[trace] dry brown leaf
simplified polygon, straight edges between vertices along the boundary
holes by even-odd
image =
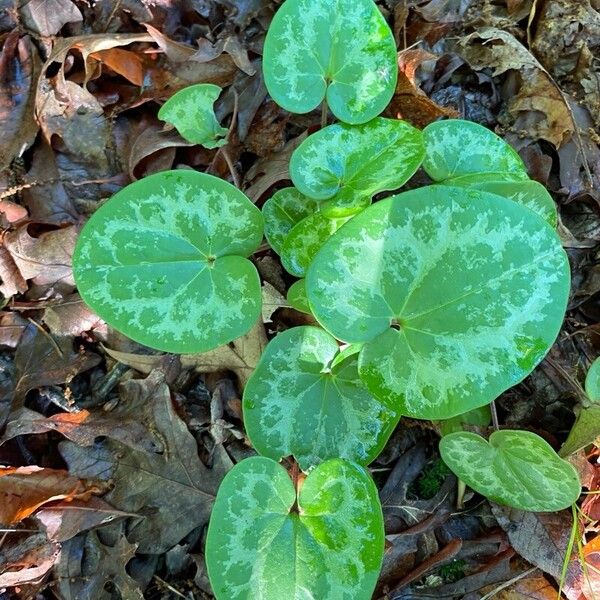
[[[85,332],[103,328],[105,323],[93,312],[88,307],[76,292],[66,297],[59,302],[50,306],[45,309],[41,320],[46,324],[53,335],[62,336],[78,336]]]
[[[223,370],[230,370],[238,376],[242,389],[256,367],[267,342],[263,324],[259,321],[249,333],[228,344],[206,353],[182,355],[180,357],[182,368],[192,368],[200,373],[208,373]],[[164,355],[142,355],[117,351],[105,347],[107,354],[116,360],[133,368],[147,375],[162,363]]]
[[[39,581],[47,574],[57,561],[60,551],[60,545],[49,541],[46,536],[41,533],[29,533],[27,538],[23,539],[20,535],[13,533],[3,545],[2,550],[2,560],[0,564],[0,588],[11,588]]]
[[[120,48],[112,48],[94,52],[89,54],[89,60],[95,60],[111,69],[111,70],[120,75],[135,85],[141,87],[144,83],[144,68],[142,59],[137,53]]]
[[[73,288],[75,284],[72,272],[72,256],[79,229],[75,226],[70,226],[45,232],[36,237],[30,235],[33,228],[31,224],[26,224],[13,231],[8,232],[4,238],[4,246],[11,256],[24,279],[41,286],[60,284],[64,289]]]
[[[113,488],[104,498],[118,510],[135,513],[146,518],[134,522],[129,528],[128,539],[138,545],[141,553],[159,554],[165,552],[195,528],[203,526],[208,520],[217,489],[223,477],[233,464],[221,446],[214,448],[212,469],[207,468],[199,459],[196,441],[173,407],[169,390],[160,371],[153,371],[146,380],[130,380],[121,385],[123,402],[146,403],[152,416],[151,435],[161,440],[164,446],[153,452],[134,450],[112,440],[104,440],[87,449],[70,442],[63,442],[58,446],[72,473],[85,479],[100,478],[113,484]]]
[[[248,52],[241,44],[237,36],[233,35],[229,35],[219,40],[214,44],[204,38],[198,40],[199,49],[190,57],[190,60],[203,63],[213,60],[225,52],[230,55],[238,68],[247,74],[251,76],[256,73],[256,69],[251,63],[248,57]]]
[[[83,481],[70,475],[66,470],[49,469],[36,466],[18,467],[0,467],[0,523],[7,524],[15,524],[34,513],[39,507],[49,502],[66,499],[85,499],[106,489],[106,486],[99,487],[97,483]]]
[[[83,19],[81,12],[71,0],[27,0],[21,3],[20,12],[21,17],[28,28],[38,33],[42,36],[52,36],[58,33],[65,24],[79,22]]]
[[[530,575],[516,582],[507,588],[500,591],[493,596],[497,600],[556,600],[557,596],[556,590],[544,576],[538,572]]]
[[[12,348],[16,348],[25,330],[30,321],[28,321],[15,312],[2,312],[0,315],[0,345],[6,346]]]
[[[138,582],[126,572],[126,566],[135,555],[138,545],[129,543],[125,535],[115,525],[94,530],[63,543],[60,557],[55,570],[60,596],[63,600],[109,600],[115,597],[115,587],[118,592],[118,596],[124,600],[143,600],[143,595]]]
[[[572,528],[572,517],[570,511],[566,510],[553,513],[537,513],[521,511],[498,505],[492,503],[492,511],[499,524],[506,532],[513,548],[526,560],[557,580],[561,578],[562,569]],[[563,590],[569,600],[578,600],[581,588],[582,570],[577,560],[572,560],[569,564]]]
[[[31,322],[25,330],[18,345],[15,356],[15,393],[14,400],[17,408],[20,407],[28,391],[36,387],[40,387],[68,382],[76,375],[97,365],[101,360],[99,356],[85,351],[74,352],[72,339],[64,337],[55,338]]]
[[[35,518],[45,527],[47,536],[53,541],[64,542],[84,531],[105,525],[119,518],[131,517],[136,515],[116,510],[109,504],[100,498],[92,496],[88,501],[76,500],[55,502],[41,508],[36,512]]]
[[[1,279],[0,292],[5,298],[9,298],[17,294],[27,292],[28,286],[26,281],[22,276],[9,251],[4,247],[0,245],[0,281]]]
[[[259,160],[249,169],[246,175],[245,181],[248,186],[245,192],[255,203],[257,201],[278,182],[290,180],[289,167],[289,161],[293,152],[307,136],[307,132],[287,142],[287,143],[281,151]]]
[[[518,92],[508,103],[508,111],[512,117],[514,129],[533,140],[544,139],[553,144],[558,148],[573,135],[575,128],[569,107],[561,91],[541,64],[513,35],[506,31],[494,28],[483,28],[461,39],[460,44],[471,65],[477,69],[492,68],[495,76],[502,74],[510,70],[519,72],[521,79],[521,86]]]
[[[2,142],[0,146],[0,171],[7,167],[15,157],[19,156],[34,142],[38,129],[38,124],[34,121],[35,82],[40,72],[41,62],[36,49],[27,36],[20,39],[18,30],[6,35],[0,55],[0,129],[2,133]]]

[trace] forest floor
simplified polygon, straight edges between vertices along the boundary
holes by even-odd
[[[235,181],[259,207],[277,189],[289,183],[288,160],[299,139],[319,127],[321,112],[294,116],[269,99],[260,71],[264,36],[279,2],[267,0],[0,0],[0,291],[5,299],[0,314],[0,465],[0,591],[0,598],[128,599],[212,598],[203,559],[204,534],[217,484],[236,461],[253,453],[242,428],[239,378],[217,357],[158,355],[112,331],[83,304],[75,288],[70,258],[79,229],[100,203],[134,179],[168,168],[189,167]],[[600,0],[378,0],[398,42],[400,75],[397,91],[385,114],[421,127],[445,115],[470,119],[494,129],[520,153],[532,178],[548,187],[559,208],[559,233],[572,265],[572,288],[567,316],[556,345],[531,376],[496,400],[501,426],[535,431],[559,449],[574,422],[585,374],[600,349]],[[456,509],[456,480],[439,460],[435,426],[404,418],[372,469],[384,508],[389,543],[375,598],[555,599],[574,519],[571,511],[537,514],[505,509],[469,492],[464,509]],[[225,89],[216,105],[217,117],[231,132],[228,155],[189,144],[157,119],[158,108],[176,91],[197,82],[211,82]],[[600,598],[600,537],[596,538],[600,509],[600,496],[585,495],[580,503],[574,553],[564,577],[563,593],[570,600]],[[268,249],[253,256],[264,283],[264,327],[267,337],[311,319],[287,306],[285,294],[292,281]],[[572,457],[587,492],[599,489],[598,449],[593,448]],[[263,338],[262,331],[235,346],[239,373],[254,367]],[[581,554],[590,566],[583,574]]]

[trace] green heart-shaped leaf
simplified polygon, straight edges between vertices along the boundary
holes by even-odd
[[[293,153],[290,165],[290,174],[295,185],[304,195],[320,200],[330,199],[320,210],[335,215],[351,214],[368,206],[376,193],[401,187],[415,172],[423,161],[424,150],[422,133],[405,122],[391,119],[377,118],[366,124],[354,127],[343,124],[335,124],[324,128],[308,137]]]
[[[370,477],[362,467],[339,459],[332,459],[316,467],[305,480],[297,499],[292,481],[283,467],[268,458],[254,457],[241,462],[223,479],[212,513],[206,543],[206,558],[209,577],[217,600],[239,600],[336,599],[369,600],[374,589],[381,565],[384,543],[383,517],[376,488]]]
[[[305,279],[300,279],[292,284],[288,290],[287,295],[287,300],[294,309],[307,314],[311,314],[310,308],[306,294]]]
[[[542,512],[557,511],[571,506],[580,496],[581,486],[577,473],[571,464],[560,458],[547,442],[535,434],[525,431],[501,430],[493,433],[488,442],[482,437],[470,432],[459,432],[443,437],[440,443],[440,453],[447,466],[462,480],[473,489],[493,501],[523,510]]]
[[[424,169],[434,181],[442,181],[467,174],[489,172],[508,172],[522,175],[525,180],[528,175],[523,162],[516,151],[501,138],[485,127],[469,121],[454,119],[431,123],[423,130],[426,152],[423,164]]]
[[[167,352],[184,353],[204,352],[229,342],[248,332],[260,315],[261,295],[259,278],[255,267],[246,257],[256,250],[262,239],[263,222],[261,213],[242,192],[221,179],[194,171],[178,170],[155,174],[127,186],[96,211],[81,232],[73,257],[75,279],[82,298],[101,317],[118,330],[138,342]]]
[[[450,179],[444,182],[445,185],[454,185],[462,187],[470,187],[505,197],[521,204],[537,213],[553,227],[557,226],[558,218],[556,204],[544,186],[535,181],[529,180],[514,181],[481,177],[489,174],[472,174]]]
[[[368,464],[379,454],[400,418],[397,412],[374,398],[359,379],[356,354],[351,355],[334,366],[333,362],[340,353],[336,339],[317,327],[304,326],[294,328],[279,334],[269,343],[245,389],[243,401],[244,421],[248,435],[258,452],[276,460],[293,454],[303,470],[330,458],[339,457],[362,464]]]
[[[215,116],[213,106],[222,91],[220,87],[212,84],[197,84],[182,89],[166,101],[159,111],[158,118],[172,124],[183,138],[192,143],[201,145],[209,149],[220,147],[227,143],[225,137],[229,131],[225,128],[221,127]]]
[[[589,399],[594,403],[600,403],[600,358],[597,358],[592,364],[586,375],[585,384],[585,391]]]
[[[393,96],[397,78],[396,46],[392,33],[378,8],[372,0],[286,0],[272,20],[264,45],[263,64],[265,83],[272,98],[285,109],[297,113],[307,113],[316,108],[325,98],[333,114],[342,121],[354,124],[367,122],[382,112]]]
[[[511,200],[476,190],[431,185],[378,202],[349,221],[322,246],[307,271],[306,288],[313,315],[335,338],[350,342],[366,342],[359,357],[359,373],[373,394],[389,403],[396,402],[400,413],[420,418],[447,419],[487,403],[524,378],[541,361],[558,334],[566,308],[570,280],[568,261],[554,230],[536,214]]]
[[[304,219],[294,226],[288,234],[281,250],[281,261],[285,269],[291,274],[297,277],[304,277],[307,269],[320,248],[351,216],[346,216],[337,218],[328,216],[322,212],[317,212]]]
[[[305,218],[314,213],[318,208],[319,202],[304,195],[297,188],[289,187],[278,191],[264,203],[262,210],[265,222],[265,237],[275,252],[281,256],[283,245],[292,228]]]

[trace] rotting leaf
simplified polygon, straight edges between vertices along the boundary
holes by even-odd
[[[46,503],[62,499],[87,498],[92,494],[101,492],[107,487],[91,481],[83,481],[63,470],[51,469],[34,466],[24,467],[0,467],[0,523],[7,524],[17,523],[32,514],[40,507]]]
[[[153,371],[147,379],[126,381],[122,386],[124,400],[127,396],[144,397],[151,411],[153,419],[152,429],[163,442],[164,450],[152,453],[131,449],[118,442],[108,439],[87,448],[82,448],[71,442],[62,442],[59,448],[69,467],[71,473],[77,476],[99,478],[112,481],[115,487],[103,498],[118,510],[135,513],[146,518],[134,521],[129,528],[128,540],[139,545],[138,552],[159,554],[167,551],[193,529],[204,525],[208,520],[220,481],[231,466],[231,462],[224,450],[218,445],[213,453],[213,465],[210,470],[199,459],[196,441],[173,407],[168,387],[161,372]]]
[[[2,143],[0,147],[0,171],[7,167],[15,157],[19,156],[34,140],[38,130],[38,126],[34,119],[33,110],[35,98],[35,82],[40,73],[41,63],[36,49],[29,37],[20,38],[20,31],[14,31],[6,36],[0,55],[0,127],[2,131]]]
[[[33,388],[69,382],[76,375],[93,367],[100,363],[101,359],[98,355],[81,350],[77,352],[73,351],[72,339],[65,337],[54,338],[35,323],[30,323],[25,330],[18,345],[15,356],[15,402],[17,407],[21,406],[27,392]]]

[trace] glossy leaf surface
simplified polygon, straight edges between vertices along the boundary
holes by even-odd
[[[431,123],[423,130],[426,152],[423,167],[434,181],[443,181],[451,178],[474,173],[493,172],[510,172],[527,178],[527,173],[523,162],[515,150],[501,138],[487,128],[472,122],[464,120],[453,119]]]
[[[335,117],[342,121],[354,124],[367,122],[381,113],[391,99],[395,89],[397,75],[396,46],[391,30],[373,0],[286,0],[271,22],[265,42],[263,67],[266,86],[272,98],[285,109],[297,113],[306,113],[318,107],[325,98]]]
[[[322,212],[316,212],[302,220],[291,229],[286,238],[281,250],[281,260],[284,267],[288,272],[297,277],[304,277],[309,266],[314,257],[323,244],[351,217],[329,217]]]
[[[310,308],[306,294],[305,279],[300,279],[292,284],[288,290],[287,295],[287,299],[289,303],[294,309],[307,314],[311,314]]]
[[[275,252],[281,256],[283,245],[292,228],[305,218],[314,213],[318,208],[318,201],[305,196],[297,188],[289,187],[278,191],[264,203],[262,210],[265,222],[265,237]]]
[[[261,296],[259,277],[255,267],[247,258],[258,246],[262,238],[263,224],[261,212],[237,189],[221,179],[194,171],[178,170],[153,175],[127,186],[96,211],[81,232],[74,254],[74,274],[81,297],[101,317],[118,330],[138,342],[167,352],[186,353],[204,352],[226,343],[248,332],[260,314]]]
[[[323,245],[308,270],[306,281],[308,298],[316,319],[338,339],[349,342],[366,342],[359,357],[360,374],[372,393],[387,403],[395,402],[401,413],[419,418],[446,419],[486,404],[525,377],[541,361],[558,334],[566,307],[570,281],[568,260],[553,229],[536,214],[514,202],[485,192],[442,186],[432,186],[410,191],[376,203],[347,223]]]
[[[537,213],[553,227],[557,226],[558,218],[556,204],[545,187],[536,181],[528,180],[511,181],[484,177],[492,174],[475,174],[462,176],[445,181],[444,185],[456,185],[462,187],[470,187],[505,197],[521,204]]]
[[[295,186],[306,196],[329,202],[323,204],[322,210],[328,213],[341,215],[354,213],[369,205],[373,196],[380,191],[398,189],[412,176],[421,164],[424,154],[423,137],[421,132],[403,121],[381,118],[376,118],[368,123],[355,127],[337,123],[324,128],[308,137],[293,153],[290,165],[290,173]]]
[[[305,326],[292,328],[278,335],[269,343],[256,369],[245,388],[243,401],[244,421],[248,435],[258,452],[275,460],[293,455],[303,470],[330,458],[339,457],[365,465],[370,463],[382,449],[399,419],[398,412],[373,397],[359,378],[356,354],[351,355],[332,367],[332,363],[339,354],[339,347],[334,338],[320,328]]]
[[[338,459],[328,461],[315,468],[305,479],[297,500],[298,512],[292,510],[297,495],[289,475],[280,465],[268,458],[254,456],[239,463],[225,478],[219,490],[209,525],[206,548],[208,573],[217,600],[256,600],[259,590],[261,600],[277,600],[297,598],[351,598],[355,600],[369,600],[374,589],[381,565],[384,543],[383,518],[376,488],[367,472],[360,466]]]
[[[447,466],[462,480],[473,489],[493,501],[523,510],[542,512],[557,511],[568,507],[579,498],[581,487],[577,473],[572,465],[559,457],[549,444],[538,435],[525,431],[501,430],[493,433],[488,441],[478,435],[468,432],[453,433],[440,440],[440,453]]]
[[[226,137],[228,129],[221,127],[215,116],[213,106],[222,91],[220,87],[212,84],[197,84],[182,89],[166,101],[159,111],[158,118],[173,125],[183,138],[192,143],[201,145],[209,149],[220,147],[227,143]]]

